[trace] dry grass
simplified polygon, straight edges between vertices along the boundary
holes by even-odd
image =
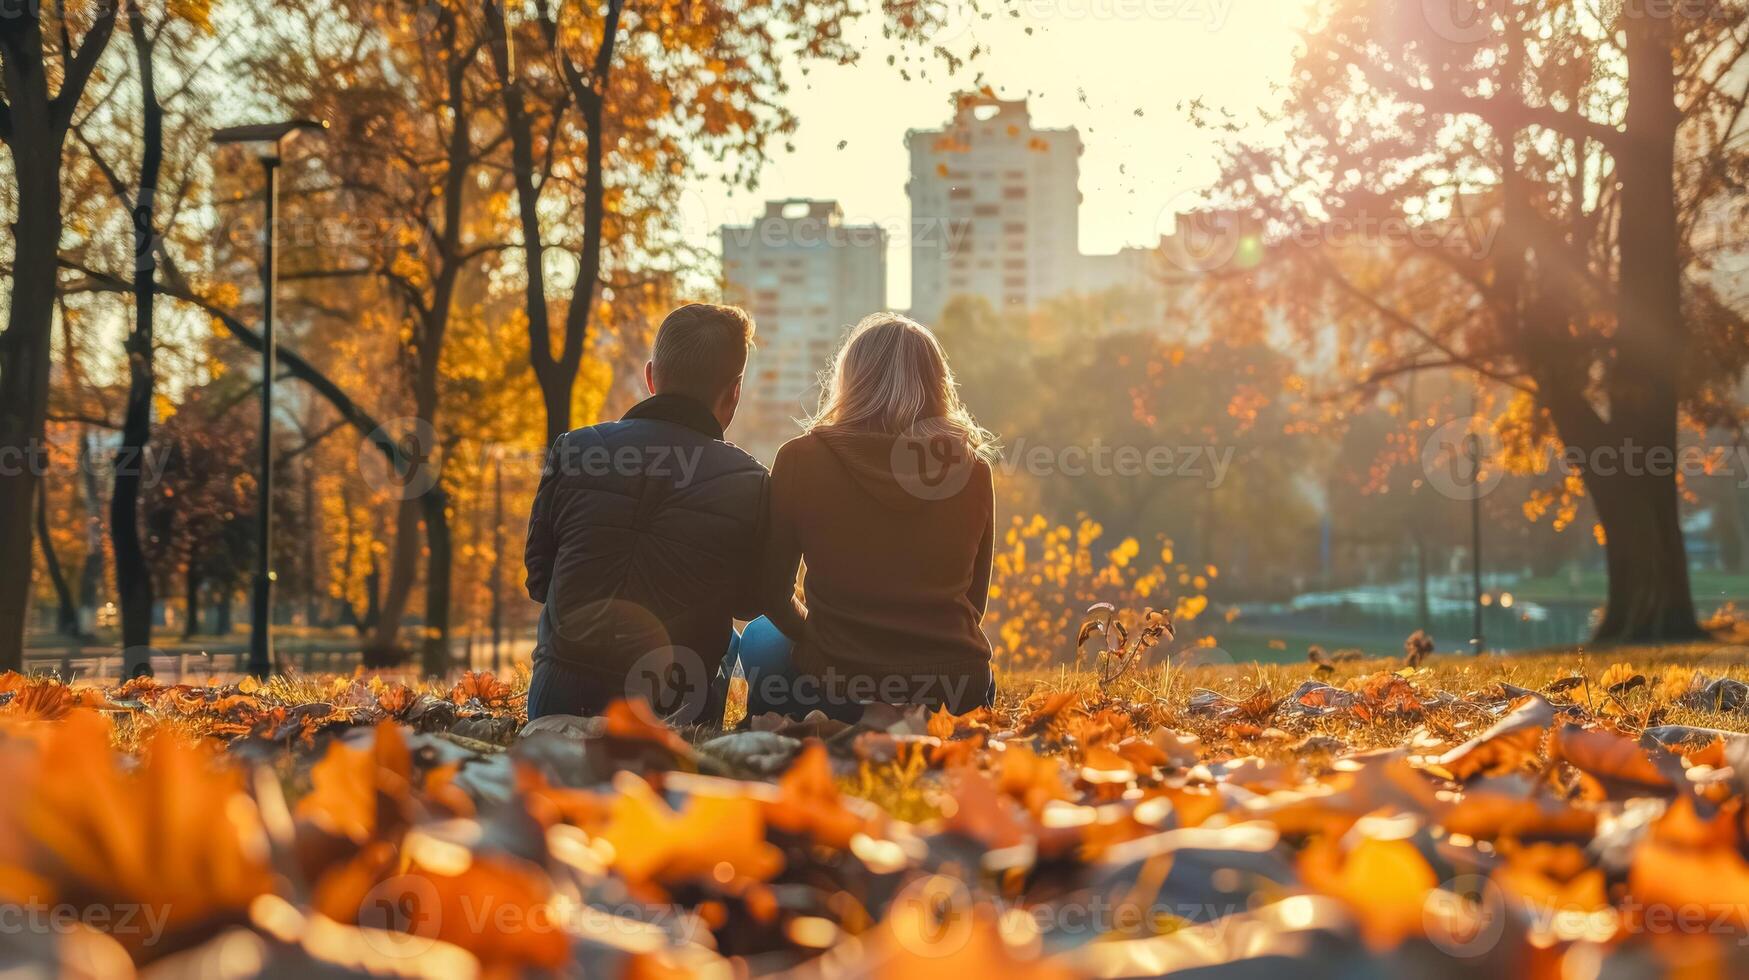
[[[1700,711],[1670,703],[1658,690],[1661,680],[1695,671],[1714,679],[1725,676],[1749,682],[1749,646],[1707,643],[1664,647],[1618,647],[1599,652],[1574,649],[1505,656],[1433,656],[1406,676],[1420,692],[1450,691],[1460,703],[1412,722],[1381,719],[1364,726],[1348,720],[1327,723],[1328,728],[1299,728],[1289,734],[1325,734],[1342,738],[1359,749],[1395,745],[1418,724],[1438,725],[1442,716],[1473,710],[1472,702],[1498,699],[1502,684],[1541,692],[1560,679],[1579,675],[1587,681],[1564,696],[1597,714],[1610,696],[1597,682],[1612,665],[1625,664],[1646,678],[1647,687],[1624,696],[1623,723],[1645,719],[1647,709],[1656,710],[1656,721],[1749,733],[1749,711]],[[999,675],[999,705],[1012,706],[1042,691],[1076,691],[1090,704],[1110,699],[1153,704],[1157,723],[1209,735],[1207,720],[1188,710],[1191,695],[1205,689],[1242,700],[1264,690],[1279,700],[1310,679],[1349,689],[1382,671],[1405,671],[1401,658],[1356,660],[1319,673],[1310,663],[1274,664],[1247,663],[1179,668],[1169,662],[1134,671],[1102,691],[1094,673],[1063,668]]]

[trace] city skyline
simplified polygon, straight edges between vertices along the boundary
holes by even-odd
[[[686,191],[679,220],[685,240],[714,254],[719,227],[756,222],[768,200],[794,198],[837,200],[850,224],[880,224],[890,237],[888,307],[905,310],[911,303],[911,264],[905,250],[909,219],[907,131],[938,126],[952,114],[954,94],[986,86],[1002,99],[1027,99],[1035,127],[1078,129],[1082,142],[1078,251],[1084,255],[1113,255],[1128,247],[1149,247],[1170,228],[1170,215],[1204,205],[1201,190],[1215,179],[1219,133],[1192,125],[1187,107],[1196,102],[1245,122],[1280,98],[1306,5],[1231,0],[1225,3],[1154,5],[1013,5],[996,16],[953,26],[949,44],[961,50],[977,44],[984,52],[951,77],[937,63],[882,36],[876,24],[856,23],[845,30],[865,53],[856,65],[813,66],[789,93],[798,128],[756,171],[756,186],[723,186],[718,173]],[[1131,66],[1121,78],[1082,70],[1086,61],[1121,59]]]
[[[758,222],[721,228],[721,251],[727,301],[748,307],[759,325],[756,348],[748,363],[742,443],[767,460],[797,429],[793,421],[808,414],[818,400],[818,374],[840,342],[847,325],[879,308],[887,287],[887,238],[880,226],[847,224],[836,201],[789,199],[768,202]]]

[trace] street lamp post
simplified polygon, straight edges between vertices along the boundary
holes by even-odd
[[[502,557],[504,545],[503,522],[503,446],[493,448],[494,488],[493,540],[493,562],[490,576],[491,606],[492,668],[495,675],[502,673],[501,643],[502,639]]]
[[[328,123],[302,119],[278,123],[231,127],[215,131],[211,140],[218,145],[245,145],[253,150],[263,166],[265,177],[263,194],[265,219],[262,274],[263,282],[262,317],[262,369],[260,414],[257,534],[257,567],[252,597],[251,638],[247,664],[248,673],[262,679],[271,672],[274,660],[271,630],[272,590],[275,577],[272,567],[272,425],[274,386],[277,360],[274,303],[277,281],[276,241],[278,213],[279,170],[285,147],[302,132],[325,132]]]
[[[1477,393],[1471,390],[1471,431],[1466,440],[1468,453],[1471,463],[1471,557],[1473,624],[1472,653],[1479,654],[1486,652],[1484,628],[1484,591],[1482,571],[1481,474],[1483,459],[1483,448],[1478,428],[1480,424]]]

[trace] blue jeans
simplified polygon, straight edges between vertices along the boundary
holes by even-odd
[[[747,718],[771,712],[791,714],[793,706],[786,695],[795,689],[794,643],[765,616],[749,623],[745,629],[732,637],[716,681],[725,698],[728,686],[738,664],[748,683]]]
[[[699,690],[666,688],[650,693],[658,714],[679,709],[679,723],[721,726],[730,680],[739,661],[748,679],[778,678],[760,686],[761,691],[773,689],[786,693],[794,690],[793,645],[768,619],[762,618],[750,623],[744,633],[732,633],[725,657],[702,705],[696,700]],[[548,715],[598,716],[615,700],[628,696],[628,679],[603,673],[550,658],[540,658],[534,663],[527,699],[527,710],[530,721]],[[749,707],[751,715],[786,711],[788,704],[760,698],[750,687]],[[684,678],[689,685],[698,679],[695,675]]]
[[[748,684],[746,716],[750,718],[773,712],[799,719],[817,709],[833,720],[854,724],[861,719],[866,704],[845,695],[850,694],[818,678],[802,678],[794,664],[794,643],[767,618],[763,617],[748,624],[745,630],[732,638],[713,688],[713,718],[722,719],[722,711],[714,706],[726,704],[728,686],[738,663]],[[979,704],[988,705],[994,703],[995,683],[992,674],[980,700],[973,694],[966,704],[950,706],[950,710],[964,712]]]

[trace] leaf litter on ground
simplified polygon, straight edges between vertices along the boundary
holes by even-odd
[[[49,678],[0,677],[0,899],[24,909],[79,908],[88,914],[65,929],[0,934],[0,962],[30,970],[180,976],[245,961],[265,972],[427,975],[921,975],[1156,976],[1217,966],[1260,969],[1282,957],[1313,958],[1321,972],[1458,976],[1484,968],[1555,977],[1609,961],[1629,976],[1749,971],[1749,736],[1743,683],[1704,655],[1645,654],[1600,668],[1576,656],[1464,660],[1430,657],[1412,637],[1401,665],[1311,658],[1302,666],[1155,669],[1006,676],[998,705],[963,715],[876,705],[854,726],[824,718],[743,717],[730,731],[672,728],[640,702],[617,702],[603,717],[525,720],[525,680],[470,672],[442,689],[361,674],[225,684],[65,685]],[[127,910],[152,910],[151,928],[123,919]]]

